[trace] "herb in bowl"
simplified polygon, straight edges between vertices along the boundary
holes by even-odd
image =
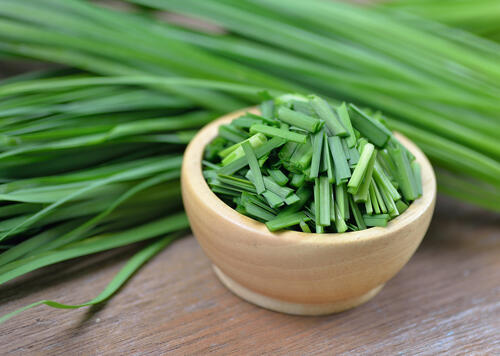
[[[380,117],[373,116],[351,104],[342,104],[338,107],[332,107],[326,100],[314,95],[307,96],[287,94],[261,103],[261,115],[247,113],[228,124],[220,126],[218,136],[206,147],[203,174],[212,191],[225,202],[239,212],[266,224],[270,231],[290,229],[306,232],[329,233],[363,230],[375,226],[386,226],[389,221],[404,212],[412,202],[422,195],[420,168],[413,155],[403,146],[386,126]]]

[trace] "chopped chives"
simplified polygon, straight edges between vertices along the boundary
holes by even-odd
[[[290,185],[296,188],[298,188],[302,187],[305,183],[305,174],[293,173],[292,178],[290,182]]]
[[[260,106],[260,109],[262,117],[269,119],[273,119],[274,105],[274,101],[272,100],[267,100],[263,102],[262,102]]]
[[[388,149],[389,153],[395,164],[397,172],[397,176],[395,177],[399,184],[402,193],[405,199],[410,201],[415,200],[418,196],[417,189],[412,182],[413,180],[413,170],[412,170],[407,157],[401,149],[401,148],[395,145],[389,145]]]
[[[326,176],[321,176],[319,179],[320,209],[319,220],[319,224],[323,226],[330,226],[330,211],[331,189],[331,185]]]
[[[266,190],[262,195],[266,200],[271,208],[278,208],[284,205],[285,204],[284,199],[281,198],[281,197],[274,193],[268,190]]]
[[[265,190],[264,183],[259,164],[256,157],[252,147],[249,142],[243,142],[242,147],[244,151],[245,155],[249,163],[250,171],[252,174],[253,178],[252,182],[254,183],[256,190],[258,194],[262,194]]]
[[[319,173],[320,164],[322,155],[324,133],[321,131],[315,134],[313,138],[313,152],[310,169],[309,176],[309,178],[317,178]]]
[[[357,204],[356,205],[350,196],[350,201],[349,201],[353,216],[355,220],[357,226],[359,230],[367,229],[365,228],[367,227],[364,221],[363,216]]]
[[[262,134],[258,133],[250,137],[249,138],[235,144],[219,152],[219,157],[224,158],[239,148],[244,142],[249,142],[253,148],[257,147],[261,145],[267,141],[267,138]]]
[[[299,223],[300,227],[301,228],[303,232],[307,233],[311,233],[311,231],[309,226],[302,218]]]
[[[244,208],[246,212],[250,215],[255,217],[261,220],[266,221],[273,220],[275,217],[275,215],[256,205],[250,202],[248,202],[244,204]]]
[[[328,233],[364,230],[371,226],[381,226],[407,209],[411,201],[401,188],[410,189],[419,197],[420,168],[414,159],[391,133],[386,147],[378,149],[373,137],[380,137],[387,132],[378,130],[378,119],[368,118],[343,104],[338,108],[331,108],[326,101],[312,95],[309,102],[299,95],[286,95],[262,106],[269,112],[263,116],[247,113],[226,126],[230,135],[241,132],[244,137],[235,142],[220,135],[209,144],[202,163],[203,175],[209,186],[223,200],[239,212],[267,224],[270,230],[285,229],[308,232]],[[346,131],[344,136],[340,135],[332,129],[336,124]]]
[[[370,186],[374,168],[374,164],[376,159],[377,150],[376,149],[373,153],[371,158],[368,164],[368,166],[364,175],[363,180],[358,190],[354,195],[354,200],[357,202],[365,202],[368,200],[369,196],[369,186]]]
[[[312,220],[303,212],[299,212],[280,217],[277,217],[274,219],[266,222],[266,225],[270,231],[274,231],[281,230],[288,227],[300,224],[301,220],[305,222]]]
[[[383,227],[387,226],[388,220],[389,222],[390,216],[387,214],[379,214],[377,215],[363,215],[363,219],[366,226],[375,227]]]
[[[292,168],[298,171],[303,171],[308,168],[309,168],[313,154],[313,150],[310,138],[305,144],[300,144],[295,151],[292,156],[290,160],[290,165],[291,163]],[[307,175],[310,176],[310,173]]]
[[[348,188],[348,192],[352,194],[356,194],[362,182],[366,172],[372,160],[372,156],[375,154],[374,145],[368,143],[363,147],[359,161],[355,168],[349,181],[347,186]]]
[[[326,169],[328,178],[330,183],[334,184],[336,180],[335,179],[335,173],[334,166],[331,154],[328,143],[326,134],[324,135],[323,146],[323,150],[322,154],[326,161],[327,168]]]
[[[399,200],[395,202],[396,206],[396,207],[399,213],[401,214],[408,209],[408,205],[404,202],[401,200]]]
[[[263,145],[259,147],[255,150],[255,155],[259,158],[267,154],[276,148],[284,144],[286,141],[281,138],[274,137]],[[248,165],[248,160],[244,157],[238,159],[226,166],[220,169],[218,173],[228,175],[232,174],[236,172],[247,165]]]
[[[371,142],[375,145],[379,147],[384,147],[392,136],[392,132],[389,130],[382,124],[376,120],[370,117],[354,105],[350,103],[349,107],[354,115],[350,115],[351,120],[354,127],[365,137]]]
[[[421,196],[423,192],[422,188],[421,171],[420,165],[415,159],[411,164],[411,169],[412,167],[414,181],[417,188],[417,192],[418,196]]]
[[[251,134],[260,133],[265,134],[263,135],[274,137],[278,137],[286,140],[299,143],[306,143],[307,136],[294,132],[285,129],[268,126],[260,124],[256,124],[251,126],[250,131]]]
[[[283,174],[283,172],[279,169],[269,169],[268,172],[269,176],[279,185],[281,186],[285,186],[288,182],[289,180],[287,176]]]
[[[281,121],[291,125],[305,130],[312,133],[315,133],[320,130],[323,125],[322,121],[314,117],[303,114],[303,113],[292,110],[285,107],[281,107],[278,111],[278,116]]]
[[[231,142],[235,142],[236,143],[246,139],[250,135],[246,135],[243,131],[238,129],[233,126],[227,125],[221,125],[218,130],[219,136]]]
[[[369,190],[370,198],[370,202],[373,209],[373,213],[374,211],[376,215],[381,213],[377,197],[375,191],[375,183],[373,179],[374,178],[372,178]]]
[[[344,232],[347,230],[347,226],[341,213],[340,210],[339,206],[336,204],[335,205],[335,224],[337,232],[340,233]],[[340,199],[337,199],[337,203],[339,200]]]
[[[309,98],[312,107],[319,117],[321,119],[325,122],[325,124],[332,135],[346,137],[344,136],[348,136],[348,133],[336,115],[332,110],[329,104],[323,99],[317,96],[313,95]]]
[[[334,162],[335,176],[336,184],[339,185],[348,181],[351,176],[351,172],[346,158],[343,149],[341,142],[339,137],[334,136],[332,137],[328,137],[328,141],[332,157]]]
[[[336,110],[338,116],[343,126],[349,134],[345,139],[349,148],[351,148],[355,147],[356,143],[356,138],[348,112],[347,107],[345,103],[342,103]]]

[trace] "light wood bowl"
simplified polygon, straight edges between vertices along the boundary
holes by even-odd
[[[271,310],[298,315],[320,315],[338,312],[360,305],[375,296],[389,280],[406,264],[417,248],[426,232],[434,210],[436,191],[435,175],[429,161],[416,145],[400,134],[396,136],[415,156],[421,167],[423,186],[423,196],[411,204],[405,212],[393,220],[384,228],[376,227],[364,231],[330,234],[318,234],[287,231],[272,233],[261,223],[239,213],[227,205],[212,192],[203,177],[201,163],[205,147],[217,135],[219,125],[228,123],[245,112],[259,112],[255,107],[229,114],[209,124],[199,132],[186,149],[182,169],[182,191],[184,204],[193,232],[206,255],[211,259],[215,273],[223,284],[238,296],[252,303]]]

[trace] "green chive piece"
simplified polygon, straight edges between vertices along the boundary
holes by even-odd
[[[245,116],[265,123],[272,126],[279,126],[279,121],[271,117],[269,117],[269,118],[263,115],[262,116],[247,112],[245,115]]]
[[[303,212],[297,212],[299,213],[294,213],[286,216],[278,217],[272,220],[266,222],[266,225],[270,231],[275,231],[285,229],[285,228],[297,225],[302,221],[306,222],[312,220]]]
[[[358,190],[354,195],[354,201],[358,203],[359,202],[366,202],[369,198],[369,189],[371,182],[372,177],[374,168],[374,164],[376,160],[377,150],[374,151],[369,162],[361,184]]]
[[[363,216],[357,204],[353,201],[351,196],[348,198],[350,199],[349,203],[350,203],[351,210],[357,225],[357,228],[360,230],[366,229],[367,227],[364,221]]]
[[[281,107],[278,111],[278,116],[280,120],[286,123],[297,127],[305,130],[312,133],[316,133],[320,130],[324,123],[320,120],[314,117],[306,115],[300,112],[294,111],[290,109],[285,107]]]
[[[250,171],[252,172],[253,180],[256,190],[258,194],[262,194],[265,190],[264,183],[259,164],[255,155],[253,148],[249,142],[243,142],[242,145],[245,155],[249,163]]]
[[[311,105],[321,120],[322,119],[325,123],[325,124],[332,135],[344,137],[350,135],[332,110],[329,104],[323,99],[317,96],[313,95],[309,97]]]
[[[345,219],[345,211],[346,211],[344,195],[345,189],[345,184],[341,184],[343,185],[336,185],[335,190],[336,203],[339,208],[340,213],[343,220]]]
[[[371,162],[373,156],[375,152],[374,145],[369,143],[363,147],[359,161],[355,168],[349,181],[347,186],[348,188],[348,192],[352,194],[356,194],[361,184],[367,170]]]
[[[306,233],[311,233],[311,231],[309,225],[303,220],[302,219],[299,223],[300,226],[302,231]]]
[[[417,189],[417,193],[419,197],[422,196],[423,192],[422,185],[421,172],[421,168],[419,163],[415,160],[411,163],[412,172],[413,170],[413,175]]]
[[[335,205],[335,199],[334,194],[335,196],[334,190],[332,185],[331,189],[330,200],[330,220],[334,222],[335,222],[336,218]]]
[[[323,150],[322,154],[323,156],[326,160],[326,169],[328,178],[330,183],[334,184],[336,180],[335,179],[335,173],[333,161],[328,142],[326,134],[324,135],[323,146]]]
[[[349,107],[351,110],[352,115],[350,115],[351,120],[354,127],[364,136],[371,142],[375,145],[379,147],[384,147],[392,136],[392,132],[388,129],[382,124],[376,120],[370,117],[354,105],[350,103]]]
[[[399,213],[401,214],[408,209],[408,205],[404,202],[401,200],[399,200],[395,202],[396,206],[396,207]]]
[[[411,201],[415,200],[418,196],[418,192],[412,183],[413,177],[413,170],[412,170],[407,157],[401,149],[401,148],[396,145],[389,145],[388,149],[389,153],[395,164],[397,172],[396,178],[399,184],[399,186],[403,195],[406,200]]]
[[[397,200],[401,199],[401,196],[390,180],[385,174],[382,168],[378,162],[376,160],[374,167],[373,176],[379,187],[383,187],[391,196],[393,200],[397,201]]]
[[[278,156],[280,160],[285,162],[289,162],[293,154],[297,148],[299,144],[298,144],[294,142],[287,142],[283,147],[278,154]]]
[[[267,154],[268,154],[274,149],[283,145],[286,141],[283,139],[278,137],[274,137],[261,146],[255,150],[255,154],[258,159]],[[245,156],[232,162],[218,171],[219,174],[229,175],[233,174],[249,164]]]
[[[321,215],[320,217],[321,211],[321,197],[320,180],[319,178],[315,178],[314,183],[314,190],[313,188],[314,196],[314,205],[315,221],[316,225],[321,225],[320,221],[321,219]]]
[[[317,178],[319,173],[320,163],[322,155],[323,144],[324,134],[321,130],[320,132],[316,133],[313,138],[313,153],[311,162],[311,166],[309,174],[309,178]]]
[[[330,226],[331,222],[330,217],[330,212],[331,190],[331,185],[327,176],[320,176],[319,179],[319,196],[320,202],[319,207],[320,205],[319,216],[319,225],[326,226]]]
[[[308,139],[307,143],[299,145],[292,156],[290,160],[291,165],[296,171],[301,173],[310,165],[313,153],[312,143],[310,139]],[[309,172],[308,176],[311,174]]]
[[[288,205],[292,205],[297,202],[301,200],[300,199],[296,194],[292,194],[285,198],[285,203]]]
[[[367,212],[370,216],[374,211],[376,215],[381,213],[377,197],[375,191],[375,183],[373,178],[372,178],[369,190],[370,198],[370,202],[373,209],[373,211],[372,213],[368,213],[368,209]]]
[[[315,229],[315,233],[320,234],[324,233],[324,227],[320,225],[316,224],[315,227],[316,231]]]
[[[372,215],[373,213],[373,207],[371,199],[370,188],[369,190],[368,197],[365,203],[364,204],[366,213],[369,215]],[[371,187],[371,184],[370,185]]]
[[[336,229],[338,233],[341,233],[346,231],[348,227],[347,226],[341,213],[339,206],[336,203],[335,206],[335,213],[336,217],[335,222]],[[337,202],[340,200],[338,199],[335,201]]]
[[[251,193],[246,192],[242,192],[240,198],[241,204],[245,204],[246,202],[250,202],[264,209],[270,213],[274,215],[278,215],[278,210],[271,208],[267,203],[265,199],[260,196],[255,195]]]
[[[232,176],[220,175],[219,173],[218,177],[219,181],[223,183],[234,187],[243,190],[255,193],[256,192],[254,184],[251,181],[236,177]]]
[[[260,146],[266,142],[267,138],[262,134],[259,133],[254,135],[247,139],[237,143],[219,152],[219,157],[224,158],[239,148],[244,142],[248,142],[252,145],[251,146],[255,148]]]
[[[347,107],[344,101],[336,110],[338,116],[343,126],[349,134],[345,139],[349,148],[354,148],[356,144],[356,138],[349,115]]]
[[[373,227],[383,227],[387,226],[388,220],[389,222],[390,216],[387,214],[379,214],[377,215],[363,215],[363,219],[366,226]]]
[[[291,181],[290,180],[290,185],[296,188],[298,188],[302,187],[305,183],[305,175],[303,174],[293,173]]]
[[[252,125],[250,129],[250,134],[261,133],[265,135],[273,137],[278,137],[290,141],[305,144],[307,140],[307,136],[294,132],[284,129],[263,125],[258,124],[256,125]]]
[[[334,162],[335,176],[336,184],[339,185],[348,181],[351,176],[351,172],[346,158],[343,149],[340,138],[336,136],[331,136],[333,137],[328,137],[328,141],[332,157]]]
[[[386,208],[385,202],[383,198],[377,183],[373,185],[377,200],[379,206],[382,213],[388,213],[387,206]]]
[[[301,101],[296,100],[292,101],[292,106],[294,111],[299,112],[308,116],[312,117],[316,117],[316,114],[309,102],[305,101]]]
[[[351,167],[355,167],[358,162],[359,162],[360,156],[358,149],[355,147],[353,147],[349,149],[349,166]]]
[[[273,118],[274,108],[274,101],[272,100],[265,100],[267,101],[262,102],[260,106],[260,109],[262,117],[269,119],[271,119]]]
[[[221,125],[219,128],[218,132],[219,136],[228,140],[235,143],[239,142],[248,138],[248,135],[243,131],[238,129],[233,126],[229,125]]]
[[[281,186],[285,186],[288,182],[289,180],[287,176],[279,169],[269,169],[268,172],[269,176],[278,184]]]
[[[271,191],[279,196],[283,199],[285,199],[294,193],[294,191],[290,188],[281,186],[272,179],[271,177],[267,176],[263,176],[263,178],[264,184],[267,190]]]
[[[281,198],[281,197],[274,193],[268,190],[266,190],[262,195],[266,200],[271,208],[278,208],[284,205],[285,204],[284,199]]]
[[[244,206],[246,212],[250,215],[263,221],[267,221],[275,219],[275,215],[256,205],[250,202],[247,202]]]
[[[296,202],[284,208],[279,212],[278,217],[291,214],[297,212],[303,208],[306,203],[307,203],[311,196],[313,194],[309,188],[304,187],[300,188],[299,188],[295,194],[299,197],[299,201]]]

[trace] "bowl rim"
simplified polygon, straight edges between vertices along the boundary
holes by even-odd
[[[404,213],[389,221],[387,227],[372,227],[364,230],[339,233],[326,233],[322,234],[285,230],[274,232],[269,231],[265,224],[253,219],[238,212],[228,205],[211,190],[202,173],[202,161],[206,145],[218,135],[218,126],[228,123],[247,112],[257,114],[261,111],[255,106],[235,111],[225,115],[213,121],[202,128],[191,141],[185,151],[182,166],[182,184],[196,187],[196,193],[207,199],[199,199],[204,204],[219,217],[265,238],[277,239],[290,242],[313,242],[317,244],[343,244],[355,241],[372,240],[399,232],[408,225],[418,219],[429,209],[433,209],[436,196],[436,178],[431,164],[423,152],[410,140],[400,133],[394,132],[398,139],[416,158],[420,164],[423,184],[423,192],[422,196],[410,204],[409,208]],[[183,188],[183,199],[185,199]]]

